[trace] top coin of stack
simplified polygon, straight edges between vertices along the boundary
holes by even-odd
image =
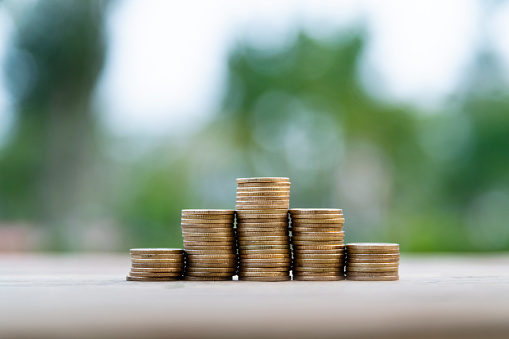
[[[295,280],[344,280],[344,236],[343,225],[345,220],[341,209],[290,209],[292,231],[293,261],[293,275]]]
[[[346,279],[351,280],[375,281],[386,280],[399,280],[399,244],[381,243],[351,243],[346,245],[347,252],[346,267]]]
[[[237,238],[239,250],[239,280],[262,281],[279,281],[290,280],[291,255],[289,239],[288,220],[289,197],[291,184],[289,178],[267,177],[263,178],[237,178],[236,214],[237,220]]]
[[[138,248],[130,250],[131,258],[131,269],[128,276],[125,279],[129,281],[164,281],[179,280],[182,276],[184,265],[184,252],[182,249],[164,248]]]
[[[236,246],[234,230],[234,210],[216,210],[182,210],[181,228],[184,240],[184,247],[187,257],[186,256],[185,280],[232,280],[232,276],[236,274],[238,261],[237,260]]]

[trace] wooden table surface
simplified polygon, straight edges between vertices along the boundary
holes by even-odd
[[[509,338],[509,254],[489,255],[464,255],[402,256],[400,267],[400,281],[392,282],[303,282],[295,281],[272,283],[235,281],[227,282],[126,282],[125,276],[130,266],[129,256],[104,254],[84,255],[35,255],[0,255],[0,338],[24,337],[57,338],[87,338],[102,337],[115,338],[204,337],[235,338],[258,337],[331,337],[362,338],[371,337],[394,338]]]

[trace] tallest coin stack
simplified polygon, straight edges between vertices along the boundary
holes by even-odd
[[[260,281],[281,281],[290,280],[291,259],[288,217],[290,190],[291,184],[289,178],[265,177],[267,178],[237,178],[237,195],[236,206],[237,228],[237,238],[239,254],[239,280]]]

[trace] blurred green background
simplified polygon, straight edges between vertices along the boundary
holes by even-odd
[[[472,56],[455,87],[435,105],[416,104],[387,95],[378,95],[366,83],[384,87],[377,77],[361,67],[377,32],[365,17],[319,36],[299,21],[293,27],[293,37],[280,44],[260,44],[267,35],[259,35],[257,41],[242,31],[223,53],[223,89],[211,91],[218,105],[211,105],[203,118],[189,118],[192,128],[175,128],[153,136],[119,136],[104,122],[109,110],[98,103],[98,85],[108,68],[108,57],[113,39],[108,33],[108,24],[123,1],[50,1],[0,1],[0,29],[7,21],[11,30],[4,45],[3,82],[9,104],[2,106],[4,131],[0,141],[0,251],[123,251],[132,247],[181,247],[180,210],[186,208],[234,208],[236,177],[265,176],[289,176],[292,182],[291,207],[342,207],[346,218],[346,241],[387,241],[400,243],[402,251],[498,251],[509,250],[509,107],[507,58],[494,47],[487,24],[505,6],[505,2],[478,1],[477,43],[469,47]],[[181,94],[148,82],[143,86],[173,98]],[[190,24],[177,33],[185,38],[190,26],[200,25],[200,17],[183,17]],[[170,36],[154,43],[180,53]],[[178,14],[178,8],[169,7],[168,21]],[[192,63],[210,57],[204,53],[187,62]],[[137,27],[123,27],[135,36]],[[509,39],[509,32],[496,32]],[[444,58],[451,50],[443,49]],[[423,55],[420,64],[428,62]]]

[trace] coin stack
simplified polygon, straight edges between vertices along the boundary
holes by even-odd
[[[237,220],[237,237],[239,253],[239,280],[256,281],[283,281],[290,280],[291,256],[288,222],[288,214],[290,190],[291,184],[289,178],[267,177],[263,178],[237,178],[236,214]]]
[[[182,210],[182,215],[181,224],[185,253],[186,251],[186,264],[184,280],[220,281],[225,280],[232,280],[232,276],[236,274],[238,262],[237,258],[234,228],[234,210],[222,210],[213,209],[209,210]]]
[[[376,281],[399,280],[399,244],[383,243],[351,243],[346,245],[347,254],[346,265],[346,278],[349,280]]]
[[[313,281],[323,281],[344,280],[344,235],[343,226],[345,220],[341,209],[290,209],[291,221],[293,256],[293,268],[292,266],[294,280]]]
[[[164,248],[138,248],[130,250],[131,258],[131,269],[128,276],[125,279],[129,281],[167,281],[180,280],[182,276],[184,267],[184,252],[182,249]]]

